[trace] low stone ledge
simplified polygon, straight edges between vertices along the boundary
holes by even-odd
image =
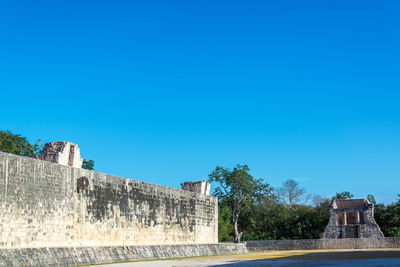
[[[32,248],[10,249],[0,249],[0,266],[9,267],[13,266],[17,267],[44,266],[70,266],[112,263],[128,261],[134,261],[152,259],[157,259],[178,258],[200,256],[205,256],[249,253],[244,243],[240,244],[228,243],[221,243],[219,244],[176,245],[144,246],[128,246],[106,247],[72,247],[50,248]]]
[[[400,238],[388,237],[386,238],[355,238],[333,239],[313,239],[291,240],[275,240],[253,241],[246,241],[246,245],[249,251],[276,250],[301,250],[324,249],[362,249],[385,248],[400,248]]]

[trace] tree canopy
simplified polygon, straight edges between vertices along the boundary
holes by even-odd
[[[306,192],[305,189],[299,186],[298,182],[292,179],[287,179],[289,180],[284,181],[282,187],[278,189],[278,193],[280,198],[282,202],[291,207],[295,204],[299,204],[300,202],[304,201],[304,197]]]
[[[29,157],[36,157],[39,153],[42,148],[42,146],[39,139],[35,144],[31,144],[27,139],[27,138],[22,136],[18,134],[14,134],[8,130],[6,131],[0,131],[0,151],[17,155]]]
[[[238,222],[240,215],[262,196],[271,193],[272,189],[268,184],[264,184],[262,179],[254,179],[249,173],[250,168],[246,165],[238,165],[232,170],[218,166],[209,176],[209,183],[215,182],[219,185],[215,189],[214,193],[224,205],[229,206],[231,221],[233,225],[234,241],[239,242],[242,235],[238,228]]]
[[[95,164],[93,160],[88,160],[84,159],[82,165],[82,167],[83,169],[92,170],[94,169],[94,166]]]
[[[333,199],[351,199],[355,196],[354,195],[347,191],[344,191],[340,193],[336,193],[336,196],[333,197]]]
[[[370,194],[367,196],[367,198],[370,202],[371,203],[375,206],[377,203],[375,199],[374,195]]]

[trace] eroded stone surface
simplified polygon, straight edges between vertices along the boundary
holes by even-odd
[[[210,183],[206,181],[187,181],[189,182],[182,183],[181,186],[182,189],[185,190],[192,192],[196,192],[194,193],[209,195],[210,193]]]
[[[61,164],[66,166],[70,166],[78,168],[82,168],[83,159],[80,155],[80,150],[77,144],[72,143],[63,141],[64,142],[54,142],[46,143],[43,148],[43,152],[39,157],[39,159],[49,161],[55,163]]]
[[[218,217],[217,198],[182,190],[165,187],[77,168],[70,167],[45,161],[17,156],[0,152],[0,248],[42,247],[91,246],[121,246],[175,244],[216,243],[218,235]],[[78,187],[78,179],[86,176],[89,185],[83,187]]]
[[[374,219],[374,206],[366,199],[346,199],[344,200],[333,200],[330,209],[330,218],[323,235],[323,238],[380,238],[385,237]]]
[[[225,243],[223,244],[211,244],[156,246],[132,246],[100,247],[74,247],[50,248],[0,249],[0,266],[14,267],[53,266],[62,267],[67,266],[88,265],[132,261],[140,260],[176,258],[200,256],[208,256],[228,254],[235,254],[248,253],[247,247],[243,244],[233,244]]]

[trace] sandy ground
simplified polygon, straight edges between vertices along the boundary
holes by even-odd
[[[400,266],[400,249],[382,249],[378,250],[316,250],[294,251],[277,251],[255,252],[247,254],[235,255],[214,256],[210,257],[197,257],[181,259],[165,260],[149,261],[124,263],[105,265],[100,266],[117,267],[149,267],[153,266],[160,267],[191,267],[214,266],[292,266],[357,266],[361,267],[376,266]]]

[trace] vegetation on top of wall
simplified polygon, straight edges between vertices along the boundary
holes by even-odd
[[[82,167],[83,169],[92,170],[94,169],[94,166],[95,164],[93,160],[88,160],[84,159],[82,165]]]
[[[18,134],[14,134],[8,130],[6,131],[0,131],[0,151],[17,155],[29,157],[34,157],[38,156],[43,146],[40,143],[39,139],[35,144],[31,144],[27,139],[27,138],[22,136]]]

